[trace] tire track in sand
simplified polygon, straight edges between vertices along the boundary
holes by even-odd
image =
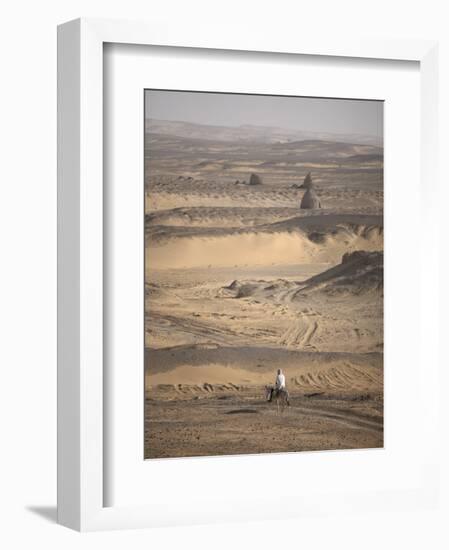
[[[331,408],[317,408],[300,405],[294,408],[304,414],[316,416],[320,418],[334,421],[355,429],[365,429],[370,431],[379,432],[383,431],[383,419],[376,420],[373,418],[368,418],[352,412],[346,411],[337,411]]]
[[[309,318],[312,316],[316,316],[316,312],[305,311],[299,311],[299,317],[282,335],[280,339],[280,344],[283,345],[295,347],[300,349],[309,348],[314,348],[312,341],[319,327],[318,322]]]

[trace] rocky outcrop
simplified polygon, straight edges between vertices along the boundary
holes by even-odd
[[[341,263],[309,279],[302,284],[306,285],[300,290],[299,294],[309,293],[313,291],[321,291],[328,295],[336,295],[349,294],[358,295],[370,292],[383,292],[383,251],[369,251],[357,250],[359,251],[348,252],[343,255]]]
[[[263,182],[260,176],[256,174],[252,173],[250,177],[249,184],[250,185],[259,185],[263,183]]]
[[[315,191],[311,175],[311,173],[308,173],[305,178],[303,184],[298,189],[305,189],[306,191],[302,198],[300,205],[300,209],[318,209],[322,207],[320,200],[317,195]]]

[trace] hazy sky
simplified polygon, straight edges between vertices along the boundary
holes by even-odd
[[[383,138],[383,101],[329,99],[294,97],[207,93],[195,92],[161,91],[147,90],[145,97],[147,118],[192,122],[201,124],[231,126],[249,125],[274,126],[311,132],[327,132],[335,134],[360,134]]]

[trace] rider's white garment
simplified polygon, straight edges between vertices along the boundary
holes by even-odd
[[[284,389],[285,387],[285,378],[284,374],[278,374],[276,378],[276,384],[275,382],[276,389]]]

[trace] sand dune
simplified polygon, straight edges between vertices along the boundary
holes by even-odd
[[[250,264],[258,265],[309,263],[337,263],[344,253],[360,249],[370,251],[383,249],[383,231],[381,216],[339,215],[322,215],[295,217],[272,223],[256,225],[251,227],[222,227],[188,226],[148,225],[146,233],[146,264],[152,269],[207,267],[211,265],[218,267]]]
[[[180,366],[167,373],[153,374],[146,379],[146,387],[148,392],[161,391],[170,397],[177,397],[176,394],[209,393],[213,392],[236,391],[253,386],[261,386],[273,384],[273,371],[256,373],[243,368],[235,368],[211,363],[196,367]],[[359,392],[370,391],[379,392],[383,389],[382,381],[382,375],[378,368],[361,367],[350,361],[329,366],[322,365],[313,369],[305,367],[288,368],[284,371],[287,377],[287,382],[291,391],[298,392],[324,391],[329,392]]]
[[[382,238],[375,231],[365,237],[356,231],[343,228],[337,234],[322,236],[317,234],[316,238],[325,242],[315,242],[309,237],[301,233],[285,232],[268,233],[260,232],[235,232],[225,235],[211,233],[200,236],[186,234],[177,239],[162,232],[156,237],[159,243],[166,241],[163,246],[148,246],[146,250],[146,264],[149,269],[198,268],[206,268],[211,265],[216,267],[252,265],[267,266],[274,264],[283,265],[306,263],[337,263],[345,252],[359,250],[375,251],[380,249]]]
[[[366,391],[381,392],[383,385],[382,356],[378,353],[364,354],[299,352],[273,348],[254,348],[242,347],[234,348],[190,346],[183,346],[175,348],[160,350],[146,350],[149,358],[146,375],[146,387],[149,392],[156,388],[170,397],[170,392],[183,394],[231,391],[238,391],[250,386],[260,386],[273,383],[273,377],[277,368],[282,368],[292,391],[336,391],[343,392]]]
[[[244,265],[262,265],[299,263],[306,260],[310,261],[315,255],[316,246],[299,234],[295,235],[287,233],[268,234],[264,233],[237,233],[224,236],[211,236],[183,238],[176,240],[171,240],[163,246],[146,247],[146,259],[148,267],[154,266],[158,269],[207,267],[211,265],[218,267]],[[324,260],[316,253],[316,262]]]

